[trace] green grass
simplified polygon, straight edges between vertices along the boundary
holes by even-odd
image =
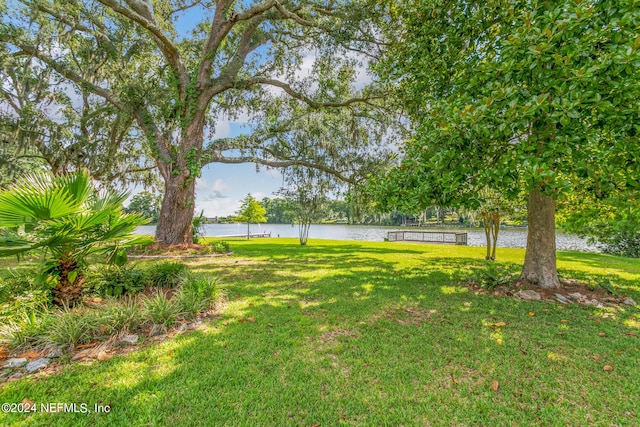
[[[639,308],[603,309],[532,302],[471,293],[463,281],[485,267],[484,248],[363,242],[311,241],[307,247],[298,246],[296,238],[247,241],[230,240],[234,256],[195,259],[188,263],[195,271],[218,277],[228,296],[228,304],[220,319],[201,329],[131,354],[99,363],[66,365],[60,374],[8,383],[0,391],[0,402],[21,402],[25,397],[37,404],[51,402],[111,405],[111,412],[83,414],[63,413],[0,414],[0,425],[179,425],[321,426],[355,425],[638,425],[640,421],[640,338],[628,334],[640,335],[640,312]],[[618,291],[640,302],[640,260],[564,251],[557,256],[560,275],[594,282],[609,277]],[[499,249],[500,267],[517,273],[525,254],[521,249]],[[499,390],[491,391],[492,380],[499,382]],[[613,371],[603,371],[604,365],[613,365]]]

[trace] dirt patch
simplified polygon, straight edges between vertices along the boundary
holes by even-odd
[[[357,338],[361,336],[360,332],[353,330],[334,330],[325,332],[321,337],[320,335],[319,341],[323,343],[329,343],[335,341],[338,337]]]
[[[407,308],[399,308],[388,310],[385,314],[385,318],[395,321],[402,325],[413,325],[418,326],[429,321],[433,314],[435,314],[437,310],[427,310],[409,307]]]
[[[371,324],[378,321],[383,318],[387,320],[395,322],[402,325],[408,325],[419,326],[432,320],[432,316],[437,313],[437,311],[412,307],[397,307],[393,308],[390,308],[369,318],[369,323]],[[438,321],[442,319],[434,319]]]

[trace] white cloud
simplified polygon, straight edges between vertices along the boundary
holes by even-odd
[[[196,214],[203,210],[206,217],[213,217],[226,216],[233,215],[239,209],[240,205],[240,201],[232,201],[228,199],[202,200],[196,200]]]
[[[224,180],[220,179],[216,179],[212,185],[208,182],[206,178],[202,177],[197,180],[196,185],[196,191],[202,201],[211,201],[221,199],[229,199],[230,196],[228,194],[231,188]]]
[[[230,137],[231,131],[230,121],[222,118],[219,118],[216,122],[215,127],[215,131],[213,135],[212,139],[218,139]]]

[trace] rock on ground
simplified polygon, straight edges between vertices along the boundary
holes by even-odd
[[[139,338],[138,335],[134,334],[130,334],[132,335],[126,335],[121,338],[120,342],[129,344],[133,345],[137,343]]]
[[[4,367],[2,368],[16,368],[21,367],[26,364],[27,364],[28,360],[25,358],[10,358],[12,359],[8,359],[6,364],[2,366]]]
[[[34,361],[30,362],[25,365],[25,369],[28,373],[32,373],[37,371],[48,366],[50,362],[50,358],[41,358]]]
[[[538,292],[531,290],[523,290],[519,292],[518,292],[517,296],[522,299],[525,300],[541,300],[541,296]]]

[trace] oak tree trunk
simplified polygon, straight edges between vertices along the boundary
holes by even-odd
[[[181,173],[176,175],[170,175],[165,178],[165,192],[161,207],[157,225],[155,238],[157,243],[170,245],[187,244],[193,244],[192,224],[194,212],[195,192],[195,178],[188,179],[188,174]]]
[[[552,198],[541,193],[540,188],[536,187],[530,192],[528,200],[528,232],[525,259],[520,279],[545,288],[560,288],[556,267],[555,220],[555,203]]]

